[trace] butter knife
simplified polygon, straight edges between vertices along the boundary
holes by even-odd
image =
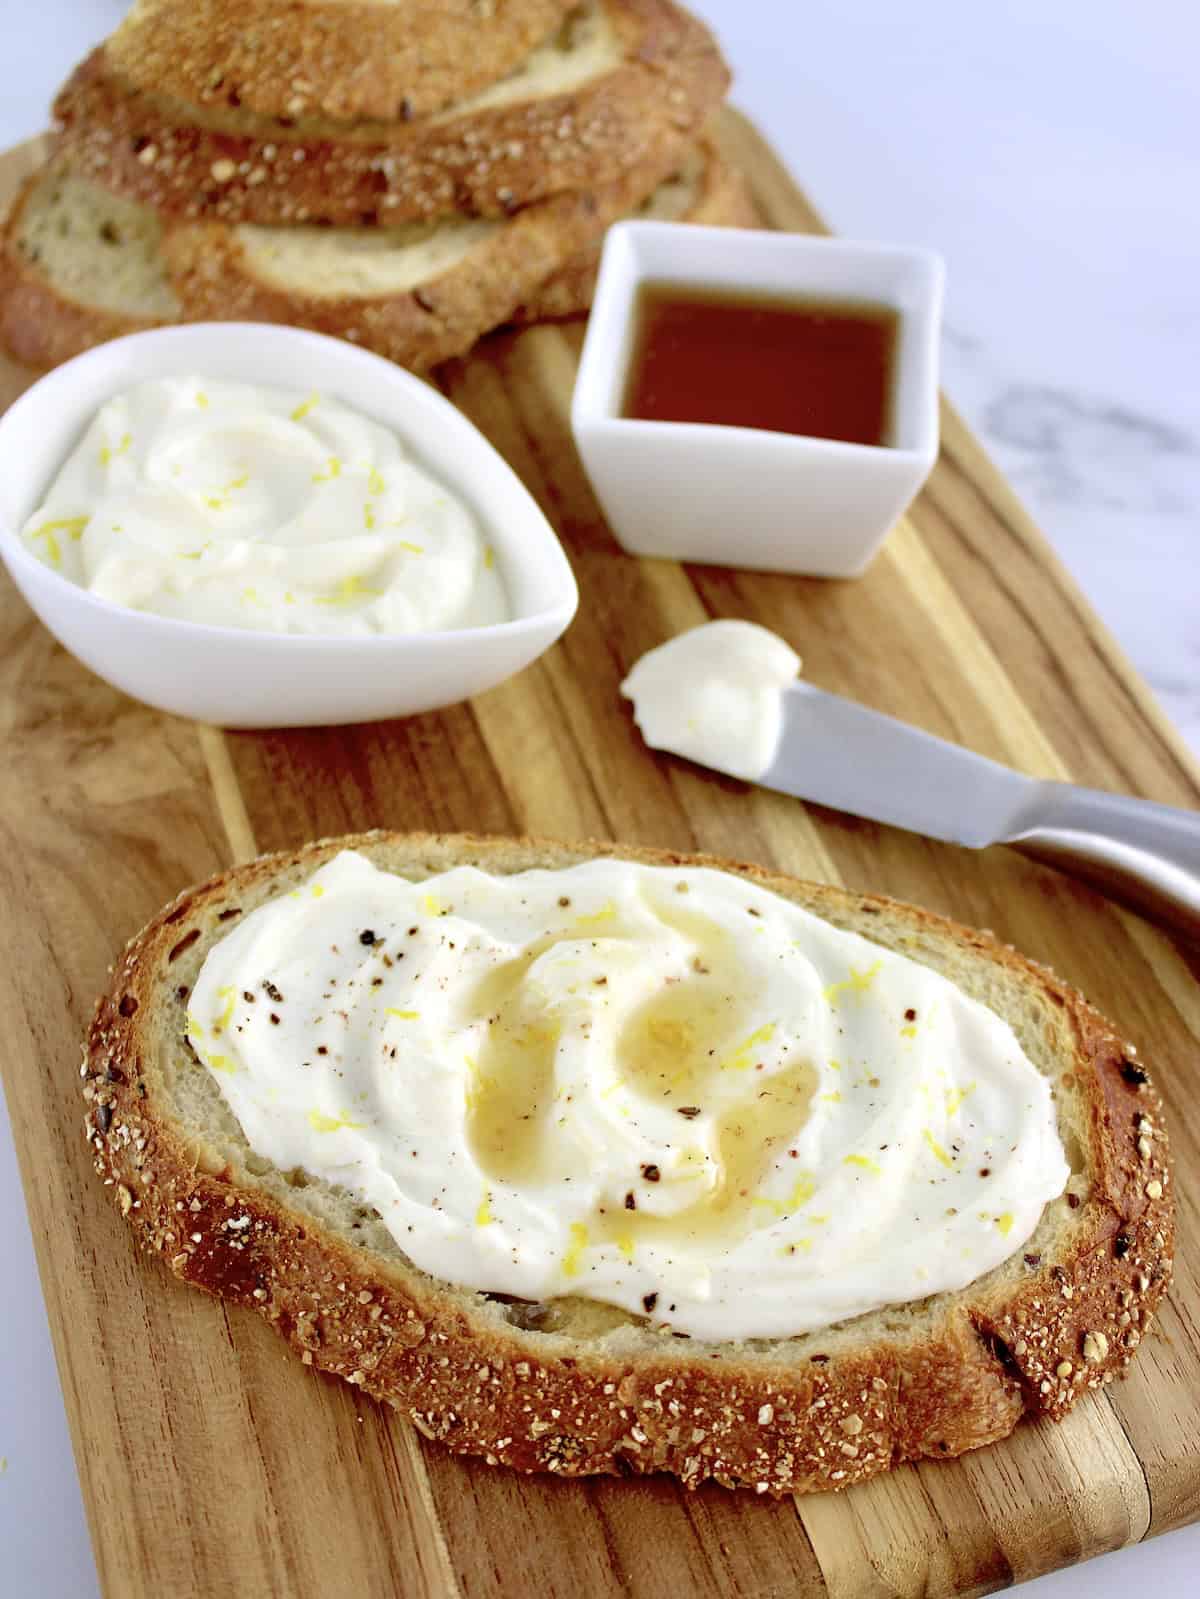
[[[859,816],[975,850],[1000,843],[1078,878],[1177,933],[1200,943],[1200,813],[1060,782],[1033,778],[840,696],[798,681],[784,690],[782,730],[773,759],[759,780],[762,786]]]

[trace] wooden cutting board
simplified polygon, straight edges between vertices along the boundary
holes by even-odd
[[[795,643],[812,680],[1025,770],[1196,807],[1200,779],[1183,746],[959,419],[944,411],[942,459],[920,500],[863,580],[830,582],[638,561],[620,552],[603,523],[572,447],[567,414],[582,328],[570,323],[495,338],[443,373],[442,387],[506,454],[558,529],[581,582],[581,612],[563,641],[529,671],[477,700],[439,714],[360,728],[230,735],[146,710],[100,683],[52,642],[5,579],[0,585],[0,887],[0,1022],[6,1090],[101,1581],[108,1599],[508,1596],[848,1596],[978,1594],[1179,1525],[1200,1516],[1200,1252],[1196,1247],[1200,1143],[1190,1109],[1200,1088],[1200,960],[1081,887],[1003,850],[971,854],[772,795],[645,751],[616,688],[642,651],[708,616],[752,617]],[[1176,1286],[1126,1380],[1082,1401],[1062,1426],[1024,1424],[1010,1440],[957,1461],[906,1469],[843,1494],[773,1502],[715,1488],[688,1495],[672,1481],[524,1479],[450,1456],[351,1388],[308,1374],[260,1320],[194,1294],[142,1257],[90,1167],[78,1088],[79,1042],[94,998],[121,943],[184,885],[261,850],[371,826],[595,837],[729,855],[918,902],[994,931],[1063,974],[1114,1017],[1156,1069],[1171,1115],[1181,1218]],[[812,231],[820,222],[753,129],[729,113],[721,133],[774,227]],[[35,158],[28,146],[0,161],[4,198]],[[0,402],[12,400],[29,375],[3,368]]]

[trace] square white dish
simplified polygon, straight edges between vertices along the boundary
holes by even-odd
[[[240,728],[354,723],[428,711],[482,693],[526,667],[568,627],[579,601],[573,573],[553,530],[515,473],[472,423],[430,385],[391,363],[342,341],[284,326],[228,323],[188,325],[140,333],[99,346],[42,377],[0,419],[0,558],[40,621],[86,666],[130,696],[176,714]],[[184,374],[326,392],[392,429],[426,467],[470,505],[494,551],[513,614],[509,622],[447,631],[367,637],[286,635],[199,624],[115,605],[62,576],[25,548],[19,531],[99,407],[115,394],[145,380]]]
[[[572,425],[578,450],[616,538],[633,554],[838,578],[860,575],[924,482],[938,453],[938,357],[944,272],[940,258],[928,251],[813,236],[634,221],[609,229],[572,406]],[[892,418],[893,443],[875,446],[742,427],[636,420],[621,415],[634,349],[639,291],[653,281],[768,298],[873,301],[900,312]]]

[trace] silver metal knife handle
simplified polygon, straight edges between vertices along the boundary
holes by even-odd
[[[1174,932],[1200,944],[1200,813],[1060,783],[1039,783],[1036,800],[1024,814],[1022,830],[999,840],[1031,857],[1084,880],[1104,894],[1127,905]]]

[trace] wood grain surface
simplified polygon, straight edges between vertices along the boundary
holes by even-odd
[[[443,388],[511,460],[560,532],[583,591],[578,620],[548,656],[505,686],[446,712],[361,728],[229,735],[145,710],[99,682],[52,641],[5,579],[0,586],[0,886],[0,1010],[4,1079],[102,1586],[109,1599],[509,1596],[834,1596],[838,1599],[981,1593],[1200,1517],[1200,1255],[1196,1250],[1200,1136],[1188,1111],[1200,1084],[1200,960],[1071,881],[1000,850],[970,853],[787,800],[646,752],[616,688],[640,652],[708,616],[752,617],[795,643],[812,680],[1026,770],[1196,807],[1200,783],[1183,747],[962,422],[944,410],[942,458],[925,492],[863,580],[829,582],[635,560],[619,551],[601,518],[570,440],[568,408],[582,327],[563,323],[495,337],[441,375]],[[260,850],[372,825],[596,837],[726,854],[919,902],[994,931],[1056,969],[1114,1017],[1154,1068],[1169,1106],[1178,1173],[1180,1252],[1175,1287],[1126,1380],[1082,1401],[1063,1425],[1023,1424],[1010,1440],[955,1462],[909,1467],[843,1494],[775,1503],[711,1488],[689,1495],[670,1480],[566,1482],[523,1478],[450,1456],[350,1388],[308,1374],[262,1322],[192,1293],[142,1257],[90,1167],[78,1088],[79,1043],[92,1002],[121,943],[182,886]],[[771,226],[813,230],[820,222],[755,132],[731,112],[721,130]],[[28,146],[0,161],[4,199],[37,153]],[[0,404],[12,400],[30,375],[2,368]]]

